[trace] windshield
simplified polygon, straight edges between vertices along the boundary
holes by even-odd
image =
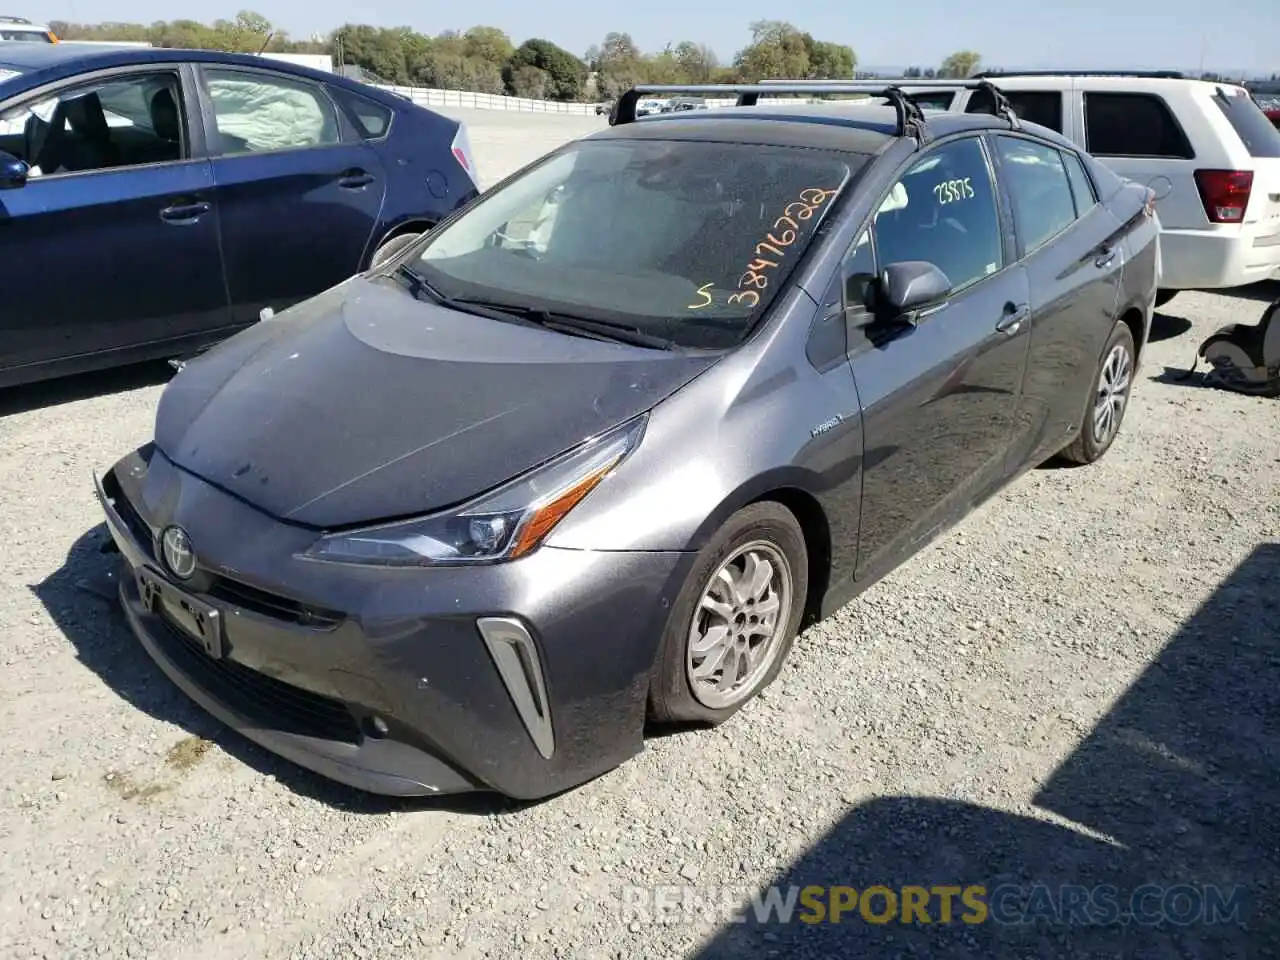
[[[683,346],[721,348],[735,344],[780,291],[845,183],[866,158],[804,149],[726,143],[619,139],[576,142],[480,201],[432,239],[410,267],[446,297],[479,299],[625,324]]]
[[[1280,158],[1280,133],[1264,113],[1262,109],[1247,92],[1238,88],[1219,88],[1214,100],[1225,115],[1251,155],[1256,158]]]
[[[30,29],[20,30],[0,28],[0,41],[21,42],[52,43],[51,39],[47,33]]]

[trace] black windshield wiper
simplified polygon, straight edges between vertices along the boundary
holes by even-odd
[[[505,322],[515,322],[530,326],[539,326],[543,325],[526,317],[518,311],[502,308],[498,305],[491,305],[481,301],[462,300],[448,296],[437,289],[419,273],[407,265],[403,264],[396,268],[397,272],[409,282],[412,295],[421,298],[423,294],[433,302],[459,311]]]
[[[631,325],[568,313],[470,298],[454,298],[450,305],[457,305],[458,309],[481,309],[497,311],[536,325],[565,332],[592,335],[601,338],[654,349],[671,350],[672,342],[662,337],[646,333]]]

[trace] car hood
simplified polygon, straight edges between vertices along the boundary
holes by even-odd
[[[598,433],[649,409],[713,364],[715,356],[663,352],[562,334],[462,313],[414,298],[397,280],[357,277],[226,341],[186,365],[163,391],[154,435],[159,449],[175,464],[276,517],[316,528],[332,528],[429,512],[470,499]]]

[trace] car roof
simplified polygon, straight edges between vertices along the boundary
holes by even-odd
[[[817,103],[774,101],[751,106],[713,107],[701,111],[648,116],[592,134],[586,139],[635,138],[659,138],[740,141],[764,145],[821,147],[874,155],[898,138],[898,116],[893,106],[842,101],[829,101]],[[963,132],[1009,128],[1007,121],[988,114],[967,114],[933,111],[926,114],[926,129],[931,140]],[[1028,131],[1055,142],[1068,143],[1050,131],[1027,122]]]
[[[198,62],[262,67],[307,78],[341,82],[340,76],[292,63],[254,55],[214,51],[170,48],[79,45],[74,42],[52,44],[32,44],[24,43],[0,44],[0,67],[13,68],[25,73],[48,70],[60,77],[82,72],[113,67],[181,62]]]

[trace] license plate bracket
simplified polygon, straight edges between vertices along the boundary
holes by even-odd
[[[142,601],[149,611],[163,618],[172,625],[198,642],[206,654],[213,659],[222,659],[227,654],[220,613],[218,609],[195,598],[143,568],[138,571],[139,588]]]

